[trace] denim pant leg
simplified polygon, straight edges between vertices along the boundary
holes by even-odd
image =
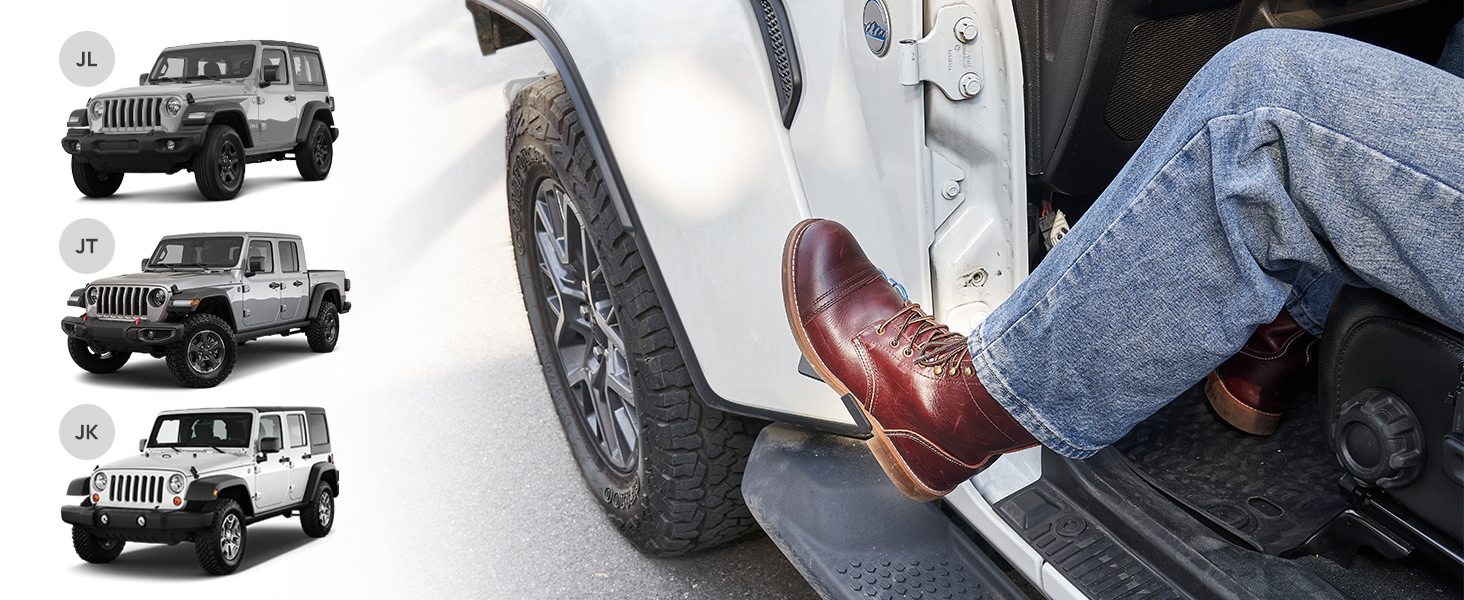
[[[1464,115],[1464,81],[1441,70],[1367,44],[1321,33],[1269,30],[1252,34],[1228,46],[1198,73],[1108,189],[1032,275],[971,336],[971,350],[981,380],[993,396],[1041,442],[1068,457],[1084,458],[1113,442],[1236,352],[1257,325],[1271,322],[1287,303],[1325,315],[1320,290],[1292,290],[1307,279],[1333,289],[1344,283],[1377,287],[1451,327],[1464,329]]]

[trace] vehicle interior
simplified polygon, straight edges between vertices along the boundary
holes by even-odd
[[[1201,382],[1095,457],[1079,462],[1044,451],[1042,481],[997,503],[997,512],[1085,592],[1094,597],[1181,597],[1228,592],[1244,597],[1262,585],[1279,597],[1459,597],[1464,569],[1464,402],[1464,337],[1376,290],[1344,289],[1329,316],[1315,376],[1297,392],[1279,429],[1269,437],[1250,436],[1222,422],[1209,407]],[[1031,232],[1047,206],[1075,221],[1114,177],[1195,72],[1228,42],[1261,27],[1287,27],[1329,31],[1378,45],[1434,65],[1450,30],[1464,15],[1464,3],[1452,0],[1118,0],[1016,0],[1026,80]],[[1034,269],[1047,250],[1034,234],[1031,256]],[[1062,534],[1063,525],[1079,530],[1066,538]]]

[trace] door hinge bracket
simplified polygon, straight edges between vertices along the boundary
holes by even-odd
[[[980,45],[976,43],[979,30],[975,9],[965,4],[956,4],[939,9],[930,33],[920,41],[906,39],[900,42],[900,84],[914,87],[925,80],[940,88],[950,100],[959,101],[975,97],[982,89],[981,67],[983,58]]]

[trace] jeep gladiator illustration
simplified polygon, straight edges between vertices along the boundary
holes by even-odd
[[[341,270],[307,270],[303,243],[298,236],[266,233],[238,232],[164,236],[150,258],[142,259],[142,272],[96,280],[70,294],[68,305],[85,309],[84,315],[65,317],[61,323],[72,359],[84,370],[101,375],[119,370],[135,351],[166,359],[170,372],[182,385],[198,388],[214,387],[227,378],[234,368],[237,346],[264,336],[304,333],[313,352],[332,352],[340,335],[339,315],[350,311],[350,281]]]
[[[299,516],[304,534],[317,539],[330,533],[334,522],[335,499],[341,492],[324,409],[311,407],[246,407],[166,411],[157,416],[148,438],[139,441],[139,455],[98,467],[89,475],[69,482],[68,496],[85,496],[78,506],[62,506],[61,519],[72,526],[72,544],[78,556],[89,563],[108,563],[118,558],[127,542],[169,544],[193,542],[200,566],[211,575],[227,575],[239,568],[247,547],[247,526],[275,516]]]
[[[71,170],[76,187],[87,197],[106,197],[116,193],[126,173],[174,173],[185,169],[193,173],[199,190],[207,200],[232,200],[241,190],[247,163],[294,159],[300,176],[309,182],[326,179],[333,163],[333,144],[339,134],[334,122],[335,99],[330,94],[318,47],[268,39],[180,46],[164,49],[150,72],[139,75],[139,85],[98,95],[70,115],[62,145],[71,156]]]

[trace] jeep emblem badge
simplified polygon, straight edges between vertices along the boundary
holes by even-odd
[[[864,38],[872,52],[877,56],[884,56],[888,50],[890,33],[889,28],[889,16],[882,0],[867,0],[863,8],[862,23]]]

